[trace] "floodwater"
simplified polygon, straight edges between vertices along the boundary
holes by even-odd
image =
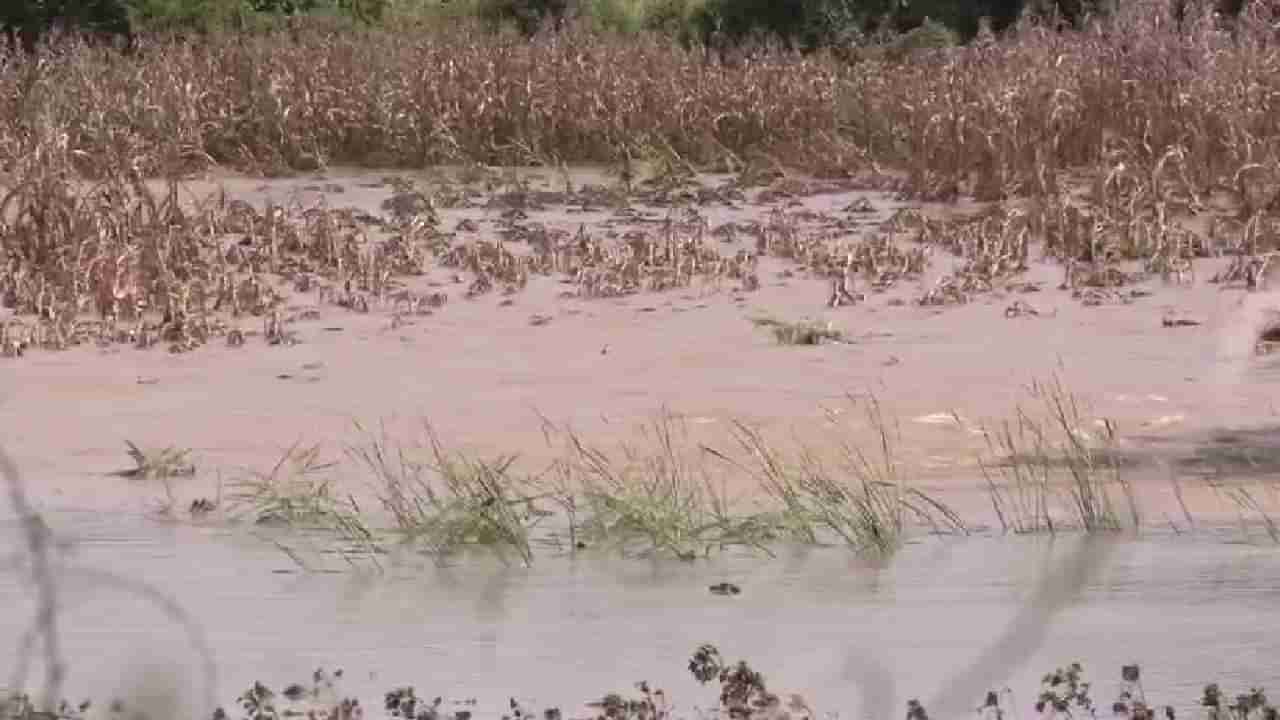
[[[644,679],[666,690],[680,716],[714,704],[717,693],[692,682],[685,665],[699,643],[714,643],[729,660],[748,659],[779,693],[800,693],[822,715],[885,720],[919,697],[935,718],[965,717],[988,689],[1011,686],[1019,713],[1029,713],[1042,673],[1077,660],[1085,663],[1099,707],[1110,708],[1124,663],[1140,662],[1149,699],[1192,712],[1203,683],[1219,681],[1230,694],[1258,684],[1280,690],[1280,552],[1259,528],[1228,527],[1239,511],[1203,479],[1243,481],[1273,513],[1280,474],[1280,362],[1247,352],[1280,299],[1207,284],[1216,260],[1196,265],[1200,280],[1182,287],[1145,282],[1150,297],[1130,303],[1089,308],[1056,289],[1062,268],[1037,261],[1026,275],[1042,292],[1023,296],[1039,313],[1008,318],[1009,292],[942,309],[912,303],[956,262],[939,253],[927,274],[850,307],[826,308],[829,284],[777,259],[762,259],[756,292],[702,286],[607,300],[565,299],[562,278],[538,278],[510,301],[495,294],[467,300],[452,270],[433,267],[415,288],[446,287],[452,299],[435,314],[394,323],[390,308],[356,315],[299,291],[289,306],[321,314],[292,324],[298,344],[270,348],[258,339],[238,350],[218,344],[180,355],[115,347],[31,353],[0,371],[0,437],[22,469],[33,501],[68,547],[61,616],[71,696],[148,698],[156,719],[204,713],[206,695],[227,706],[255,679],[276,687],[307,680],[317,667],[346,670],[339,690],[373,706],[393,686],[415,685],[421,698],[478,699],[478,716],[498,715],[513,695],[536,709],[556,704],[568,710]],[[128,466],[123,443],[191,448],[199,473],[170,486],[176,507],[214,494],[246,468],[266,470],[295,442],[324,444],[331,459],[352,436],[352,419],[394,428],[427,416],[449,442],[486,455],[516,452],[533,466],[551,457],[538,416],[570,425],[588,441],[610,445],[663,407],[696,424],[699,439],[721,448],[730,419],[748,419],[778,438],[823,439],[832,407],[850,410],[848,394],[873,392],[903,430],[896,457],[973,525],[993,524],[985,484],[971,461],[986,446],[976,427],[1013,416],[1030,383],[1059,373],[1095,417],[1116,421],[1149,526],[1141,536],[1075,550],[1081,538],[929,538],[910,545],[884,568],[866,564],[839,548],[788,552],[775,559],[730,555],[691,564],[600,555],[544,556],[529,570],[480,556],[443,569],[420,557],[386,559],[383,570],[321,552],[323,540],[144,518],[164,488],[108,474]],[[799,230],[853,236],[873,230],[903,204],[882,194],[852,192],[698,208],[711,226],[792,211]],[[267,181],[234,176],[194,185],[198,196],[218,186],[251,203],[324,201],[377,213],[393,191],[373,173],[334,171],[322,178]],[[851,342],[783,349],[749,320],[760,315],[830,322]],[[606,212],[530,208],[530,222],[566,232],[644,229],[670,209],[623,222]],[[16,647],[34,610],[30,587],[11,572],[0,576],[0,648]],[[501,209],[478,203],[441,212],[446,230],[470,220],[486,240],[504,225]],[[199,632],[186,632],[156,601],[170,596]],[[742,586],[741,596],[713,596],[707,586],[726,580]],[[14,654],[0,652],[0,684],[12,684]],[[193,639],[208,646],[213,676],[193,651]],[[724,243],[724,254],[751,249],[745,236]],[[361,491],[352,471],[335,488],[341,493]],[[1167,312],[1193,318],[1200,324],[1165,326]],[[843,210],[869,198],[875,212]],[[0,537],[17,548],[11,523]],[[1175,502],[1169,478],[1185,483]],[[1196,523],[1182,521],[1184,499]]]
[[[1154,535],[1118,540],[980,537],[920,540],[881,568],[853,558],[841,548],[783,552],[775,559],[729,555],[703,562],[652,561],[591,554],[544,557],[530,570],[479,557],[445,569],[416,557],[387,562],[381,574],[364,565],[323,573],[315,567],[343,568],[341,561],[313,556],[296,536],[285,540],[314,570],[306,573],[266,539],[228,530],[140,522],[134,517],[57,514],[49,519],[56,532],[73,543],[65,564],[144,582],[177,601],[199,629],[215,661],[216,678],[207,678],[185,632],[153,604],[132,592],[70,570],[65,575],[62,626],[71,695],[166,694],[197,706],[208,681],[224,705],[256,679],[275,687],[307,680],[316,668],[345,669],[339,690],[375,705],[387,689],[414,684],[420,697],[475,698],[482,718],[514,697],[536,708],[554,705],[573,710],[609,691],[627,692],[641,679],[664,689],[682,715],[715,704],[715,691],[696,685],[684,667],[697,644],[714,643],[729,660],[744,658],[765,675],[775,693],[800,693],[819,713],[848,718],[899,715],[907,699],[934,700],[933,717],[965,716],[988,688],[1011,687],[1020,713],[1028,713],[1042,673],[1074,661],[1083,661],[1100,708],[1108,709],[1120,685],[1120,665],[1139,662],[1148,698],[1191,712],[1206,682],[1220,682],[1228,692],[1280,683],[1280,553],[1273,547],[1238,543],[1238,530]],[[33,610],[31,591],[11,573],[0,577],[0,646],[15,647]],[[953,692],[961,709],[949,715],[937,694],[975,663],[984,667]],[[743,588],[738,596],[714,596],[707,586],[726,580]],[[13,655],[4,653],[0,673],[12,673]],[[993,662],[977,662],[992,647]]]
[[[1218,260],[1203,260],[1191,285],[1142,284],[1151,295],[1131,303],[1089,308],[1057,288],[1062,269],[1036,260],[1023,279],[1042,291],[1016,295],[1039,310],[1036,316],[1008,318],[1012,292],[986,293],[958,307],[922,307],[913,301],[959,262],[939,248],[925,275],[868,296],[854,307],[826,308],[830,284],[779,258],[762,258],[756,292],[704,285],[606,300],[566,297],[564,277],[533,277],[527,289],[508,299],[498,292],[467,300],[454,269],[431,266],[425,276],[406,280],[414,290],[442,289],[451,299],[430,316],[400,318],[391,306],[356,314],[321,299],[319,292],[288,291],[295,345],[268,346],[257,336],[240,349],[219,342],[179,355],[120,346],[29,353],[0,372],[0,423],[7,448],[34,482],[27,488],[43,509],[134,511],[155,500],[159,489],[106,474],[128,465],[123,445],[190,448],[201,474],[173,487],[180,505],[217,493],[217,483],[249,468],[268,469],[293,443],[320,443],[335,453],[354,438],[353,420],[372,427],[385,420],[396,437],[416,436],[418,418],[430,419],[447,444],[489,457],[516,452],[534,473],[559,452],[547,446],[540,418],[572,428],[593,444],[635,440],[634,429],[664,408],[690,421],[696,441],[725,449],[731,420],[751,421],[781,443],[793,435],[826,446],[831,408],[861,418],[848,396],[873,393],[903,431],[896,451],[935,491],[966,510],[985,513],[989,504],[973,458],[988,448],[978,428],[1012,417],[1019,405],[1034,405],[1025,388],[1056,374],[1086,405],[1089,419],[1112,419],[1135,454],[1162,451],[1218,430],[1267,428],[1278,422],[1275,374],[1247,356],[1249,341],[1279,299],[1207,283]],[[785,213],[797,231],[851,240],[872,232],[906,203],[884,194],[850,190],[799,197],[697,205],[710,228]],[[264,203],[328,204],[378,215],[396,192],[380,173],[335,169],[322,176],[267,180],[227,174],[188,183],[189,199],[204,198],[219,188],[262,209]],[[549,205],[529,208],[525,225],[569,233],[655,232],[654,222],[684,209],[638,206],[647,216],[619,217],[606,210]],[[458,241],[495,238],[507,224],[500,185],[440,212],[442,229],[458,229]],[[850,342],[784,349],[750,320],[760,317],[819,320],[845,332]],[[1150,502],[1155,513],[1180,511],[1164,493],[1168,476],[1156,472]],[[723,240],[722,255],[753,250],[749,233]],[[446,171],[409,174],[425,190],[441,187]],[[614,183],[598,169],[578,169],[575,183]],[[1201,324],[1165,328],[1161,319],[1171,311]],[[247,334],[262,329],[261,317],[235,320]],[[963,204],[924,210],[951,215],[976,210]],[[544,173],[539,188],[556,190],[555,173]],[[965,425],[928,422],[955,414]],[[1214,501],[1195,512],[1220,512]]]

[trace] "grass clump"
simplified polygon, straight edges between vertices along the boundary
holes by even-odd
[[[1241,531],[1245,539],[1250,536],[1248,514],[1256,514],[1260,520],[1266,534],[1274,544],[1280,544],[1280,528],[1265,507],[1264,502],[1247,488],[1239,485],[1230,486],[1214,478],[1208,481],[1210,486],[1216,493],[1230,501],[1237,509]]]
[[[336,467],[338,463],[320,461],[321,448],[318,444],[305,447],[299,442],[288,448],[267,472],[253,472],[230,483],[229,503],[234,517],[250,516],[256,524],[327,528],[345,525],[355,520],[357,509],[351,500],[338,498],[334,492],[334,477],[326,472]]]
[[[287,449],[269,472],[254,472],[231,483],[231,491],[228,497],[229,514],[232,519],[251,518],[254,524],[294,529],[332,531],[354,546],[355,552],[379,564],[376,556],[381,553],[377,538],[366,522],[366,517],[353,496],[339,497],[335,490],[333,474],[327,472],[337,467],[335,461],[321,462],[319,445],[304,447],[299,442]],[[297,553],[276,540],[268,540],[304,570],[312,569]],[[192,515],[202,514],[201,509],[192,504]]]
[[[490,459],[478,459],[445,447],[432,426],[424,423],[425,443],[407,447],[394,444],[384,430],[376,436],[366,432],[366,441],[348,448],[348,454],[372,474],[381,503],[389,513],[403,542],[422,545],[440,561],[467,547],[487,547],[502,555],[512,551],[527,565],[533,564],[532,531],[549,513],[537,507],[531,481],[512,470],[517,456],[505,455]]]
[[[704,464],[698,462],[699,453],[688,440],[686,424],[669,413],[664,413],[643,428],[644,450],[624,444],[618,457],[588,444],[575,432],[566,430],[566,455],[555,466],[569,482],[559,485],[582,498],[571,502],[584,511],[584,519],[576,531],[586,541],[626,550],[641,546],[637,552],[645,556],[666,555],[689,561],[729,547],[748,547],[768,553],[767,544],[777,536],[767,515],[756,513],[738,514],[724,490],[718,487]]]
[[[1116,427],[1109,421],[1102,421],[1098,432],[1089,432],[1077,398],[1064,387],[1059,377],[1044,383],[1034,383],[1030,394],[1039,401],[1044,412],[1035,416],[1019,407],[1016,419],[986,433],[990,449],[1000,458],[997,466],[1005,482],[997,483],[986,463],[982,464],[992,505],[1004,530],[1020,533],[1055,532],[1064,521],[1087,532],[1120,531],[1127,522],[1134,530],[1142,525],[1141,511],[1132,487],[1122,474],[1120,459],[1115,451]],[[1065,515],[1054,506],[1066,507]]]
[[[770,445],[758,431],[742,423],[735,423],[736,439],[749,458],[741,464],[722,454],[717,454],[757,480],[763,491],[779,505],[777,524],[792,538],[814,544],[832,536],[857,551],[889,556],[900,547],[912,522],[922,522],[936,531],[965,532],[965,525],[956,513],[909,482],[895,455],[897,431],[884,417],[878,402],[872,399],[866,404],[866,418],[877,439],[876,452],[869,454],[847,438],[840,442],[839,460],[831,464],[803,446],[795,459],[789,459]]]
[[[856,551],[887,555],[897,550],[912,529],[923,524],[935,532],[967,532],[964,523],[951,509],[908,481],[895,457],[893,432],[874,402],[866,415],[878,434],[877,451],[867,454],[850,440],[841,444],[841,460],[831,465],[807,448],[792,459],[783,456],[745,423],[734,423],[738,444],[750,457],[745,461],[690,439],[684,420],[665,412],[641,428],[641,442],[625,443],[613,452],[587,442],[578,433],[543,422],[548,441],[563,441],[562,454],[541,472],[531,475],[518,471],[514,454],[485,459],[446,447],[428,423],[422,443],[399,444],[383,429],[348,447],[347,455],[372,477],[372,486],[394,534],[404,544],[420,547],[441,562],[468,548],[486,548],[504,557],[512,553],[528,566],[535,561],[534,545],[544,542],[562,547],[566,530],[570,553],[596,546],[630,556],[669,557],[690,561],[732,548],[743,548],[770,555],[777,542],[808,544],[840,543]],[[313,450],[290,454],[271,471],[240,482],[232,502],[251,507],[259,521],[337,529],[376,552],[383,547],[366,524],[373,517],[352,499],[335,499],[330,480],[309,478],[319,468]],[[750,504],[729,494],[723,469],[755,478],[765,494]]]
[[[596,546],[630,555],[693,560],[736,547],[769,554],[778,544],[841,545],[857,553],[884,558],[893,554],[915,533],[968,534],[970,526],[949,506],[919,484],[899,455],[900,430],[874,397],[849,397],[863,412],[855,423],[837,409],[828,412],[836,434],[821,446],[800,441],[794,449],[780,449],[758,429],[743,421],[731,421],[733,444],[727,451],[692,441],[685,421],[666,411],[641,428],[641,441],[607,450],[543,419],[547,442],[563,442],[560,454],[547,468],[533,474],[518,469],[516,454],[481,457],[446,447],[430,423],[421,441],[405,444],[357,426],[365,437],[345,454],[369,475],[389,533],[443,561],[469,548],[483,548],[533,564],[536,544],[553,545],[574,552]],[[982,462],[992,506],[1005,532],[1032,533],[1070,529],[1093,533],[1141,527],[1142,517],[1132,486],[1122,477],[1114,446],[1115,427],[1106,422],[1097,436],[1085,433],[1080,405],[1057,378],[1031,389],[1044,408],[1044,418],[1019,408],[1017,421],[985,435],[999,462]],[[376,552],[383,547],[368,525],[373,517],[350,496],[339,500],[328,479],[311,476],[334,465],[318,463],[315,449],[293,449],[270,471],[239,482],[232,503],[252,508],[257,521],[337,529]],[[729,494],[726,473],[748,477],[760,491],[751,502]],[[1245,512],[1263,512],[1246,492],[1229,494]],[[1280,538],[1271,522],[1267,531]]]

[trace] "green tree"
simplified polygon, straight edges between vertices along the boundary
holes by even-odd
[[[129,12],[122,0],[4,0],[0,5],[0,27],[11,42],[19,42],[28,50],[33,50],[40,38],[54,25],[104,38],[117,39],[128,43],[132,37]]]
[[[571,0],[481,0],[478,10],[480,18],[494,28],[504,25],[514,25],[523,35],[532,35],[546,25],[559,26],[571,11]]]
[[[388,4],[387,0],[125,0],[129,5],[131,16],[137,28],[148,31],[185,33],[190,32],[206,33],[221,30],[245,31],[275,26],[279,20],[291,16],[311,14],[335,15],[365,22],[375,22],[381,19]]]
[[[720,48],[739,44],[748,38],[759,37],[770,38],[794,49],[809,49],[838,42],[870,28],[879,19],[892,13],[898,0],[708,0],[695,15],[694,22],[705,43],[711,47]]]

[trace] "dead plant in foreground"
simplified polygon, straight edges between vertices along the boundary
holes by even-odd
[[[12,655],[14,662],[6,696],[0,698],[0,717],[27,720],[54,718],[78,718],[88,709],[88,703],[71,704],[61,694],[70,663],[63,652],[61,612],[65,595],[59,581],[72,576],[97,591],[120,591],[136,597],[159,610],[162,615],[182,628],[198,659],[203,689],[202,699],[208,709],[216,706],[217,667],[200,626],[168,595],[145,583],[116,575],[103,569],[77,566],[56,555],[64,548],[42,516],[33,509],[18,470],[5,452],[0,448],[0,475],[6,485],[11,506],[21,523],[25,548],[5,563],[6,568],[26,574],[36,595],[36,615],[21,635]],[[45,672],[43,692],[35,701],[24,692],[38,642],[42,651],[39,658]]]

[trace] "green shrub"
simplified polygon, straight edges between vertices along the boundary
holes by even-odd
[[[391,1],[383,14],[381,24],[396,31],[417,30],[430,31],[445,28],[453,28],[476,21],[479,16],[483,0],[411,0],[413,1]]]
[[[382,19],[390,4],[389,0],[124,0],[128,5],[132,24],[140,30],[163,33],[206,33],[218,31],[257,31],[278,28],[286,18],[303,15],[318,17],[331,17],[340,21],[373,23]]]
[[[750,39],[761,37],[780,42],[788,48],[807,50],[825,46],[846,44],[859,35],[879,18],[889,13],[895,0],[709,0],[693,14],[694,25],[704,42],[714,47],[738,45]]]
[[[966,40],[973,37],[977,34],[980,18],[998,12],[997,6],[1002,5],[1009,6],[1014,4],[995,0],[920,0],[898,8],[893,15],[893,25],[895,30],[904,33],[917,30],[926,25],[949,28],[957,33],[959,38]],[[1016,3],[1020,6],[1026,3]]]
[[[634,33],[643,29],[644,17],[644,3],[637,0],[580,0],[579,13],[595,30],[625,33]]]
[[[653,0],[646,5],[642,23],[643,30],[660,33],[676,39],[686,46],[690,45],[697,37],[695,19],[705,5],[704,0]]]
[[[141,30],[160,33],[207,32],[235,27],[243,27],[250,11],[240,0],[130,0],[130,14],[133,24]]]
[[[558,26],[564,21],[570,10],[570,0],[480,0],[477,10],[480,19],[494,29],[503,26],[513,26],[526,36],[532,35],[548,24]]]
[[[0,5],[0,27],[10,41],[21,41],[30,51],[56,20],[66,29],[78,31],[109,38],[131,38],[131,30],[129,12],[123,0],[4,0]]]
[[[959,33],[943,24],[927,18],[920,26],[906,32],[895,38],[886,49],[886,54],[889,60],[904,60],[910,55],[917,51],[947,48],[958,46],[961,41]]]

